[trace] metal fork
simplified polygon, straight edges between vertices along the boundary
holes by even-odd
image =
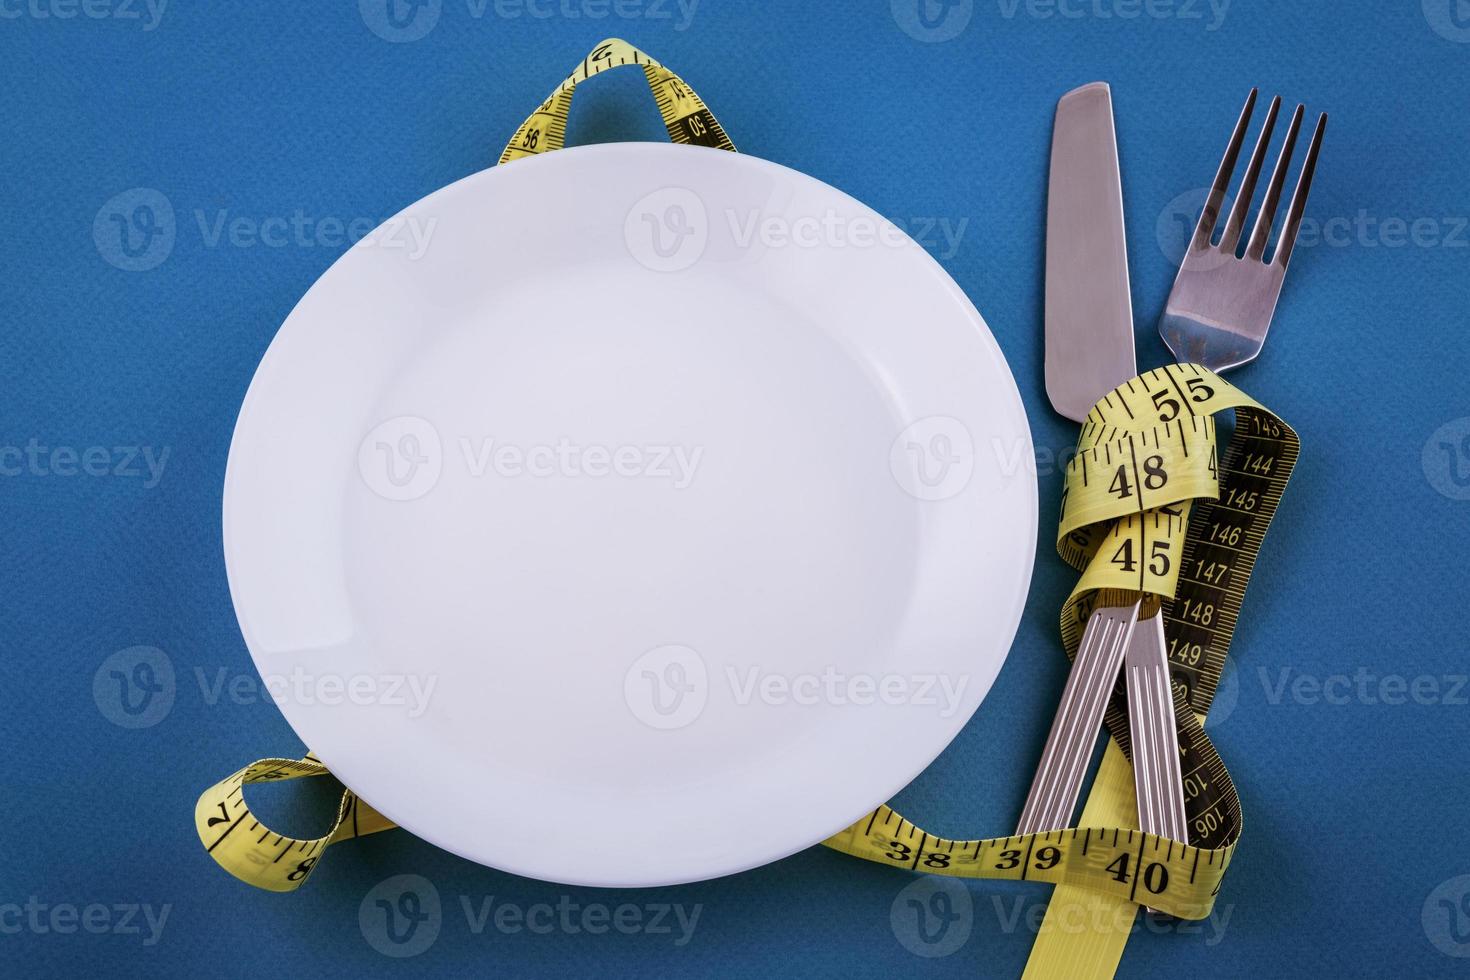
[[[1259,353],[1268,332],[1302,220],[1327,122],[1325,112],[1318,119],[1271,261],[1264,258],[1304,112],[1303,105],[1297,105],[1242,258],[1235,255],[1282,100],[1273,98],[1218,246],[1211,241],[1257,98],[1257,89],[1252,89],[1238,120],[1168,300],[1159,329],[1164,341],[1178,361],[1197,363],[1216,371],[1225,371],[1253,360]]]
[[[1182,769],[1163,614],[1156,604],[1152,617],[1139,622],[1131,639],[1124,665],[1136,795],[1141,829],[1181,842],[1188,842],[1188,821],[1184,799]]]

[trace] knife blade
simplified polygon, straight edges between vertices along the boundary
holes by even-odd
[[[1059,414],[1080,422],[1100,398],[1137,373],[1120,175],[1110,87],[1104,82],[1093,82],[1068,92],[1058,101],[1052,142],[1047,213],[1045,299],[1045,377],[1048,397]]]

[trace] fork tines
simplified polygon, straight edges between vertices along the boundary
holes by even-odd
[[[1209,246],[1256,102],[1259,91],[1252,89],[1245,103],[1215,178],[1189,249],[1196,252]],[[1259,261],[1263,259],[1304,114],[1304,106],[1299,104],[1295,110],[1246,249],[1245,258]],[[1236,251],[1282,101],[1277,95],[1272,100],[1218,246],[1219,250],[1229,253]],[[1289,261],[1301,223],[1327,121],[1327,116],[1324,112],[1318,119],[1287,213],[1272,262],[1284,270]]]
[[[1273,98],[1218,244],[1210,244],[1258,96],[1253,88],[1238,119],[1160,321],[1160,334],[1176,358],[1218,371],[1230,370],[1257,358],[1266,338],[1300,229],[1325,130],[1327,115],[1319,117],[1270,262],[1265,257],[1304,113],[1303,106],[1296,107],[1248,241],[1240,248],[1241,238],[1282,102]]]

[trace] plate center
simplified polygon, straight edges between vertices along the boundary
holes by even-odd
[[[740,743],[776,750],[790,739],[823,722],[823,710],[790,710],[798,690],[877,670],[903,625],[920,539],[918,505],[889,475],[889,444],[902,428],[878,379],[807,315],[718,277],[589,269],[491,292],[464,308],[384,388],[361,460],[364,478],[347,499],[348,583],[355,616],[386,666],[411,651],[420,671],[437,677],[434,718],[473,717],[516,748],[500,761],[524,773],[554,773],[578,783],[667,782],[670,766],[698,751],[708,758],[759,764]],[[679,691],[699,671],[704,676],[704,704],[680,741],[642,737],[641,729],[677,723]]]

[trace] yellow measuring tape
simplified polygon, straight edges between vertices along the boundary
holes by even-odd
[[[1256,553],[1299,451],[1295,433],[1271,413],[1206,368],[1179,364],[1146,373],[1109,394],[1085,420],[1077,454],[1067,468],[1057,545],[1061,557],[1084,573],[1061,612],[1061,633],[1069,657],[1074,657],[1092,607],[1108,589],[1153,594],[1163,602],[1178,718],[1190,842],[1175,842],[1125,827],[1082,826],[1059,832],[961,842],[931,835],[884,807],[824,843],[855,856],[931,873],[1074,884],[1190,920],[1208,917],[1241,829],[1240,802],[1224,766],[1196,716],[1208,711]],[[1125,753],[1129,746],[1126,698],[1120,685],[1108,709],[1107,726]],[[1223,462],[1217,458],[1213,414],[1234,409],[1238,421]]]
[[[583,61],[519,127],[500,156],[499,164],[563,148],[565,141],[565,130],[576,86],[602,71],[623,66],[634,66],[642,69],[671,140],[677,143],[702,145],[733,151],[737,150],[717,120],[696,93],[677,75],[638,49],[620,39],[612,38],[599,43]]]
[[[932,835],[883,805],[823,843],[836,851],[909,870],[962,877],[1038,881],[1059,885],[1047,921],[1064,900],[1127,910],[1127,923],[1139,904],[1186,919],[1208,918],[1241,831],[1241,807],[1235,787],[1201,724],[1214,695],[1254,562],[1300,449],[1295,433],[1276,416],[1207,369],[1176,364],[1143,374],[1108,394],[1085,419],[1077,454],[1067,468],[1057,542],[1060,556],[1083,574],[1062,609],[1061,634],[1069,658],[1075,655],[1085,621],[1105,589],[1149,593],[1162,601],[1178,717],[1190,841],[1175,841],[1139,832],[1126,754],[1129,746],[1126,700],[1120,683],[1105,717],[1112,739],[1078,827],[1040,834],[960,841]],[[244,799],[244,785],[328,774],[310,754],[305,759],[259,759],[206,790],[196,805],[196,829],[209,854],[231,874],[259,888],[290,892],[308,880],[327,845],[395,826],[349,790],[344,791],[333,827],[323,836],[305,841],[272,832],[253,817]],[[500,158],[501,163],[562,148],[575,86],[604,70],[629,64],[643,69],[670,137],[677,142],[736,149],[703,101],[674,73],[620,39],[602,42],[518,129]],[[1049,942],[1045,923],[1027,975],[1111,975],[1127,934],[1060,946]],[[1236,419],[1223,459],[1216,452],[1215,415],[1233,409]]]

